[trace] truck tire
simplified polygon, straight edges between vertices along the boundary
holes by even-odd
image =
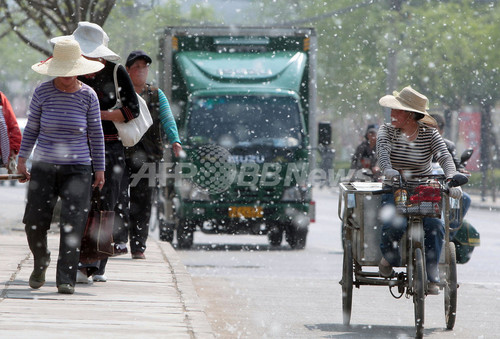
[[[180,219],[177,226],[177,244],[178,248],[184,249],[188,249],[192,247],[193,243],[193,238],[194,228],[190,222],[186,220],[182,219]]]
[[[273,225],[270,229],[268,233],[268,239],[271,246],[280,246],[282,242],[283,238],[283,226],[279,225]]]
[[[307,228],[298,228],[293,226],[289,226],[286,232],[286,239],[292,249],[304,249],[306,244],[306,241],[308,230]]]
[[[159,237],[161,241],[164,241],[172,243],[174,237],[175,223],[168,222],[165,220],[161,219],[160,221],[159,219]]]

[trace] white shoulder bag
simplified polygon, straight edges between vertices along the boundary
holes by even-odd
[[[136,93],[139,104],[140,112],[138,117],[127,122],[113,122],[118,131],[118,135],[124,146],[129,147],[133,146],[139,142],[142,137],[153,123],[153,121],[146,102],[141,96]],[[116,108],[122,107],[120,94],[119,93],[119,88],[117,80],[117,70],[120,64],[116,64],[113,75],[116,93],[117,103]]]

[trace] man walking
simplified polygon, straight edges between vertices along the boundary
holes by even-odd
[[[167,99],[162,90],[147,83],[148,72],[152,59],[142,50],[130,52],[125,65],[132,81],[136,92],[144,98],[148,106],[153,120],[153,124],[138,143],[134,146],[126,149],[125,154],[128,173],[125,185],[128,186],[131,181],[130,175],[138,172],[145,163],[155,163],[158,168],[158,164],[163,158],[165,147],[164,134],[170,143],[175,156],[179,157],[182,149],[176,124]],[[152,197],[154,187],[150,187],[148,178],[142,178],[136,185],[130,186],[130,204],[129,209],[126,194],[122,202],[123,218],[125,225],[128,220],[128,227],[123,227],[121,232],[115,236],[115,242],[119,244],[126,244],[128,236],[130,236],[130,251],[133,259],[145,259],[146,242],[149,231],[149,222],[151,213]]]

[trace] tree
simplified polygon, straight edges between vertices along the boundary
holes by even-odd
[[[52,51],[42,40],[48,40],[54,36],[63,35],[69,35],[74,31],[77,26],[79,21],[88,21],[96,23],[102,27],[115,5],[116,0],[78,0],[74,1],[60,0],[18,0],[12,1],[0,0],[0,11],[4,16],[3,23],[7,25],[0,34],[0,38],[10,31],[14,32],[20,40],[32,48],[50,57]],[[37,29],[34,33],[33,28]]]
[[[490,132],[485,133],[491,146],[497,144],[491,129],[491,111],[500,98],[499,84],[500,50],[498,45],[500,34],[496,25],[500,19],[497,1],[438,1],[416,0],[409,1],[391,0],[374,0],[367,4],[364,0],[327,2],[320,0],[295,0],[290,2],[264,1],[258,2],[258,8],[269,26],[296,22],[301,24],[315,26],[318,33],[318,78],[319,108],[325,112],[336,122],[347,120],[360,131],[369,119],[376,119],[381,109],[378,105],[378,98],[387,93],[386,78],[394,73],[398,88],[411,85],[428,96],[432,105],[430,110],[458,111],[468,104],[480,107]],[[391,49],[397,53],[396,60],[390,61]],[[328,17],[324,13],[334,13]],[[347,135],[352,136],[352,128]],[[341,129],[338,134],[346,133]],[[341,11],[347,7],[350,11]]]
[[[500,97],[500,53],[498,43],[500,37],[496,24],[500,19],[500,14],[497,6],[490,4],[472,3],[467,1],[427,5],[414,10],[415,17],[414,22],[408,29],[409,37],[404,45],[413,50],[412,63],[407,69],[421,88],[430,94],[430,99],[444,108],[449,123],[452,111],[457,111],[465,106],[477,106],[481,113],[481,150],[482,194],[485,195],[486,187],[496,187],[489,182],[489,173],[493,166],[493,159],[498,158],[500,152],[493,129],[492,112]]]

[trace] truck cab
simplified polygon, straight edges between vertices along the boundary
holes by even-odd
[[[170,192],[173,211],[171,227],[160,227],[160,239],[171,241],[175,230],[179,247],[188,248],[193,245],[194,232],[267,235],[271,245],[280,246],[284,236],[291,247],[298,250],[305,247],[308,228],[315,211],[308,176],[314,162],[314,150],[317,142],[314,110],[316,106],[314,62],[315,31],[311,29],[215,28],[171,27],[166,29],[160,44],[161,80],[176,119],[186,156],[177,160],[174,192]]]

